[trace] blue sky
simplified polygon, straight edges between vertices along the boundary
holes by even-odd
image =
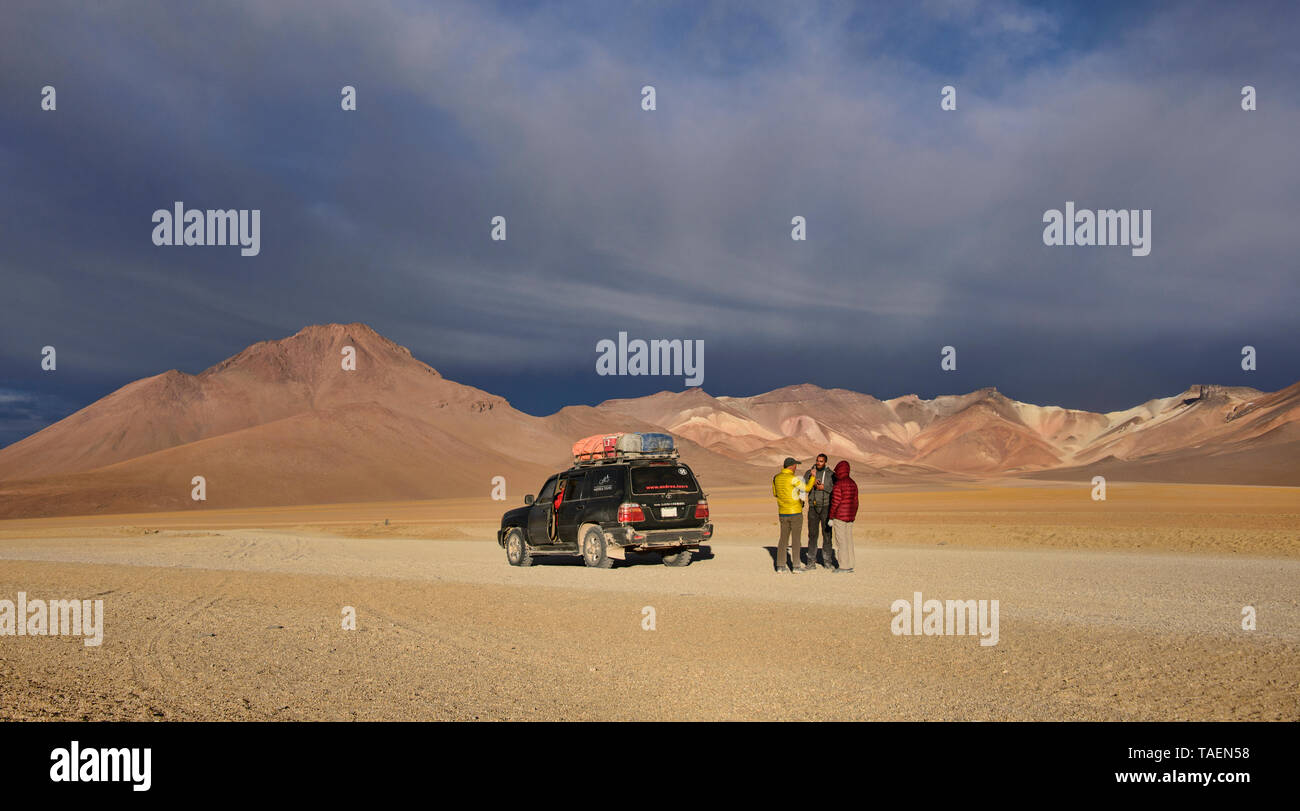
[[[196,373],[256,341],[286,336],[311,323],[364,321],[453,379],[479,386],[539,415],[567,405],[683,387],[680,377],[598,377],[595,344],[626,329],[632,337],[705,340],[707,392],[746,395],[804,381],[887,396],[964,392],[992,384],[1017,399],[1105,411],[1208,382],[1276,389],[1300,379],[1294,221],[1300,205],[1294,4],[744,3],[356,3],[292,1],[212,4],[17,2],[0,30],[0,291],[0,445],[14,441],[132,380],[174,368]],[[180,200],[200,208],[260,208],[262,254],[246,259],[230,248],[158,248],[150,242],[152,212]],[[1152,208],[1153,253],[1135,258],[1122,248],[1046,248],[1040,217],[1069,199],[1086,208]],[[507,216],[508,241],[489,241],[489,219]],[[941,346],[958,347],[958,371],[939,370]],[[790,217],[808,217],[808,241],[790,241]],[[41,372],[40,347],[57,346],[59,370]],[[358,111],[339,110],[341,86],[358,88]],[[1243,344],[1258,348],[1259,371],[1239,369]],[[40,111],[40,87],[57,87],[58,111]],[[1258,88],[1259,110],[1239,109],[1243,84]],[[939,110],[940,87],[957,87],[958,110]],[[642,85],[657,87],[658,110],[639,109]]]

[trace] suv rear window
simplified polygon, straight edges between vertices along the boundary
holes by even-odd
[[[698,486],[690,470],[683,465],[654,465],[642,467],[633,467],[630,472],[633,493],[641,494],[668,493],[677,492],[698,492]]]

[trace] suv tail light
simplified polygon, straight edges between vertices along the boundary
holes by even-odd
[[[636,503],[627,502],[620,504],[617,515],[618,523],[634,523],[646,521],[642,506]]]
[[[709,518],[709,509],[707,500],[701,500],[697,502],[695,510],[694,517],[697,519],[705,519]]]

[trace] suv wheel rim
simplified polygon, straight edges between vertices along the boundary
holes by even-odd
[[[593,535],[589,532],[584,541],[584,553],[587,559],[594,563],[597,557]]]
[[[520,544],[518,535],[512,533],[508,542],[508,551],[511,558],[516,560],[520,558]]]

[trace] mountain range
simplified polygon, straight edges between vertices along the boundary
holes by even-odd
[[[565,408],[544,418],[520,412],[499,396],[452,381],[362,323],[308,326],[289,338],[260,342],[195,376],[174,370],[135,381],[33,435],[0,450],[0,518],[427,498],[490,493],[492,477],[505,476],[510,505],[568,462],[571,443],[584,435],[617,431],[665,431],[677,437],[682,454],[708,485],[761,484],[788,454],[809,462],[818,451],[852,461],[859,482],[1021,477],[1084,480],[1098,474],[1129,480],[1300,485],[1300,383],[1270,394],[1250,388],[1200,385],[1120,411],[1101,413],[1018,402],[991,388],[925,400],[913,395],[884,400],[853,391],[796,385],[749,397],[711,396],[699,388]],[[207,502],[191,501],[191,479],[198,474],[206,479]],[[355,370],[341,368],[345,346],[356,349]]]

